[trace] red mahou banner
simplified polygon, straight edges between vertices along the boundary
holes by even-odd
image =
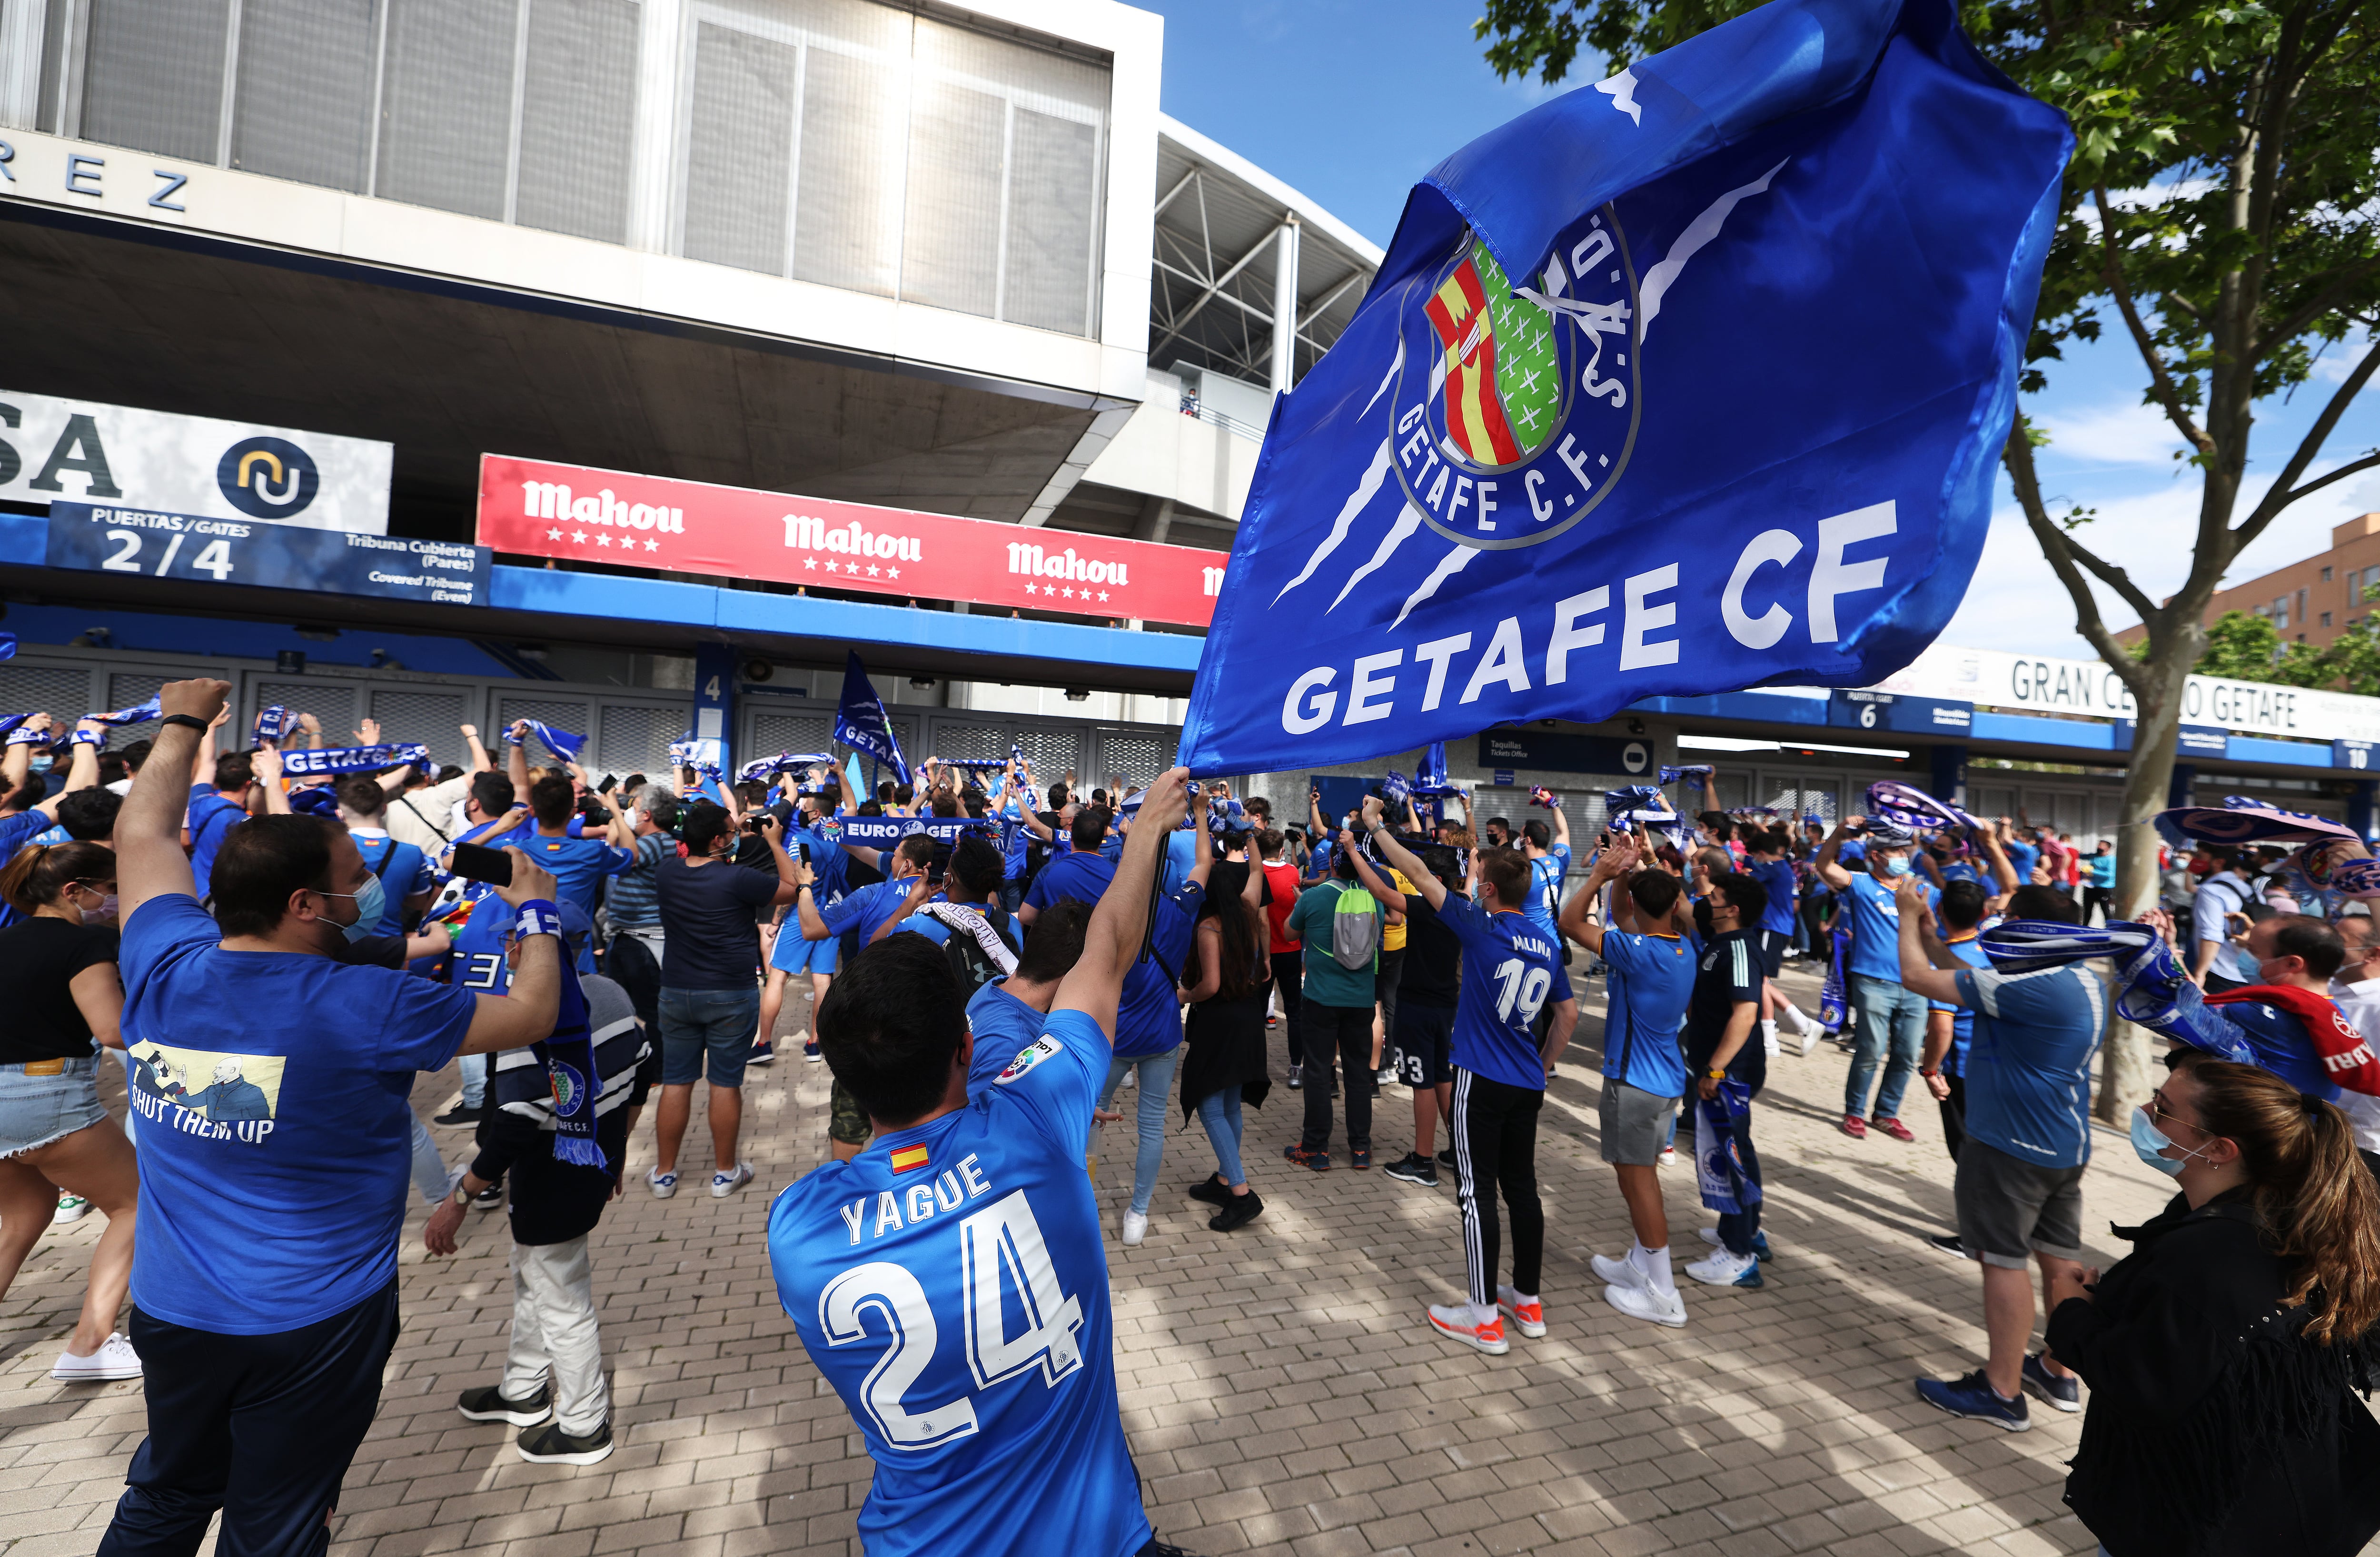
[[[880,594],[1206,626],[1222,582],[1224,553],[487,455],[482,458],[476,541],[499,552],[818,586]]]

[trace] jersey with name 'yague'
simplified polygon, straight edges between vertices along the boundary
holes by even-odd
[[[1093,1105],[1109,1066],[1110,1041],[1090,1016],[1062,1010],[1046,1017],[1040,1035],[960,1110],[879,1137],[855,1160],[823,1164],[782,1192],[770,1209],[769,1247],[779,1295],[807,1350],[860,1426],[877,1470],[856,1525],[870,1557],[965,1551],[974,1557],[1065,1551],[1093,1557],[1127,1557],[1152,1538],[1119,1415],[1108,1271],[1093,1186],[1084,1170]]]

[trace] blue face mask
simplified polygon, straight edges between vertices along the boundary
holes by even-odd
[[[385,912],[385,895],[383,884],[378,876],[370,876],[361,890],[354,894],[330,894],[325,895],[351,896],[357,905],[358,916],[353,923],[336,926],[347,943],[353,944],[376,932]]]
[[[1913,868],[1906,857],[1889,857],[1884,862],[1887,874],[1895,877],[1908,876]]]
[[[55,760],[49,755],[38,755],[30,758],[29,765],[30,772],[44,774],[52,771]]]
[[[2168,1148],[2182,1150],[2186,1157],[2202,1155],[2180,1147],[2155,1127],[2145,1106],[2135,1108],[2131,1118],[2130,1136],[2137,1154],[2145,1164],[2170,1176],[2178,1176],[2187,1165],[2186,1162],[2164,1157],[2161,1153]]]

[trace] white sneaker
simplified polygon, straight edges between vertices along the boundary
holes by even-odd
[[[1606,1287],[1604,1295],[1609,1304],[1623,1314],[1672,1328],[1683,1328],[1687,1317],[1682,1296],[1673,1289],[1666,1293],[1656,1292],[1645,1286],[1625,1286],[1615,1283]]]
[[[1509,1341],[1503,1336],[1500,1311],[1485,1325],[1475,1324],[1468,1303],[1452,1306],[1431,1305],[1427,1311],[1428,1320],[1436,1332],[1488,1355],[1500,1356],[1510,1352]]]
[[[108,1381],[141,1378],[142,1365],[131,1343],[120,1333],[113,1333],[88,1357],[63,1353],[49,1373],[54,1380],[79,1382]]]
[[[1740,1258],[1721,1247],[1702,1260],[1687,1264],[1684,1272],[1698,1282],[1714,1286],[1734,1286],[1748,1271],[1757,1269],[1757,1256],[1748,1255]]]
[[[79,1221],[89,1212],[89,1203],[87,1198],[67,1191],[61,1191],[56,1201],[52,1225],[65,1225]]]
[[[1128,1209],[1123,1215],[1122,1226],[1122,1241],[1127,1247],[1138,1247],[1144,1240],[1148,1226],[1148,1215]]]
[[[1657,1166],[1663,1168],[1675,1166],[1678,1157],[1674,1146],[1665,1146],[1657,1159]]]
[[[1800,1035],[1800,1056],[1806,1058],[1812,1054],[1819,1042],[1822,1035],[1820,1029],[1814,1025]]]
[[[726,1198],[753,1179],[753,1174],[748,1165],[739,1162],[733,1170],[714,1172],[710,1178],[710,1192],[713,1198]]]
[[[674,1173],[662,1173],[658,1169],[649,1170],[647,1181],[655,1198],[664,1199],[674,1197],[677,1190],[678,1175]]]
[[[1125,1088],[1136,1088],[1136,1067],[1125,1071],[1122,1085]]]
[[[1632,1287],[1644,1287],[1648,1282],[1647,1275],[1624,1255],[1615,1259],[1597,1254],[1590,1259],[1594,1270],[1599,1278],[1613,1285]]]
[[[1500,1283],[1497,1288],[1498,1307],[1500,1314],[1509,1315],[1512,1320],[1515,1327],[1524,1338],[1542,1338],[1547,1332],[1541,1299],[1524,1304],[1521,1303],[1516,1289]]]
[[[1697,1229],[1697,1235],[1705,1243],[1714,1247],[1724,1248],[1723,1240],[1715,1228],[1705,1227]]]

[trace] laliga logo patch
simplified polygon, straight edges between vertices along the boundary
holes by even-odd
[[[1044,1035],[1018,1052],[1009,1064],[996,1078],[996,1085],[1007,1085],[1019,1078],[1043,1061],[1060,1052],[1062,1046],[1051,1037]]]
[[[237,442],[226,450],[218,463],[217,482],[226,500],[242,512],[261,519],[286,519],[303,511],[318,494],[321,478],[313,458],[293,443],[275,437],[257,436]]]
[[[558,1114],[567,1115],[584,1094],[584,1081],[571,1066],[557,1061],[548,1065],[549,1078],[554,1106]]]
[[[1563,532],[1601,505],[1628,466],[1641,417],[1638,279],[1615,212],[1608,203],[1562,237],[1536,286],[1514,286],[1483,242],[1468,232],[1425,300],[1406,316],[1396,374],[1393,463],[1413,515],[1464,547],[1493,550],[1537,545]]]

